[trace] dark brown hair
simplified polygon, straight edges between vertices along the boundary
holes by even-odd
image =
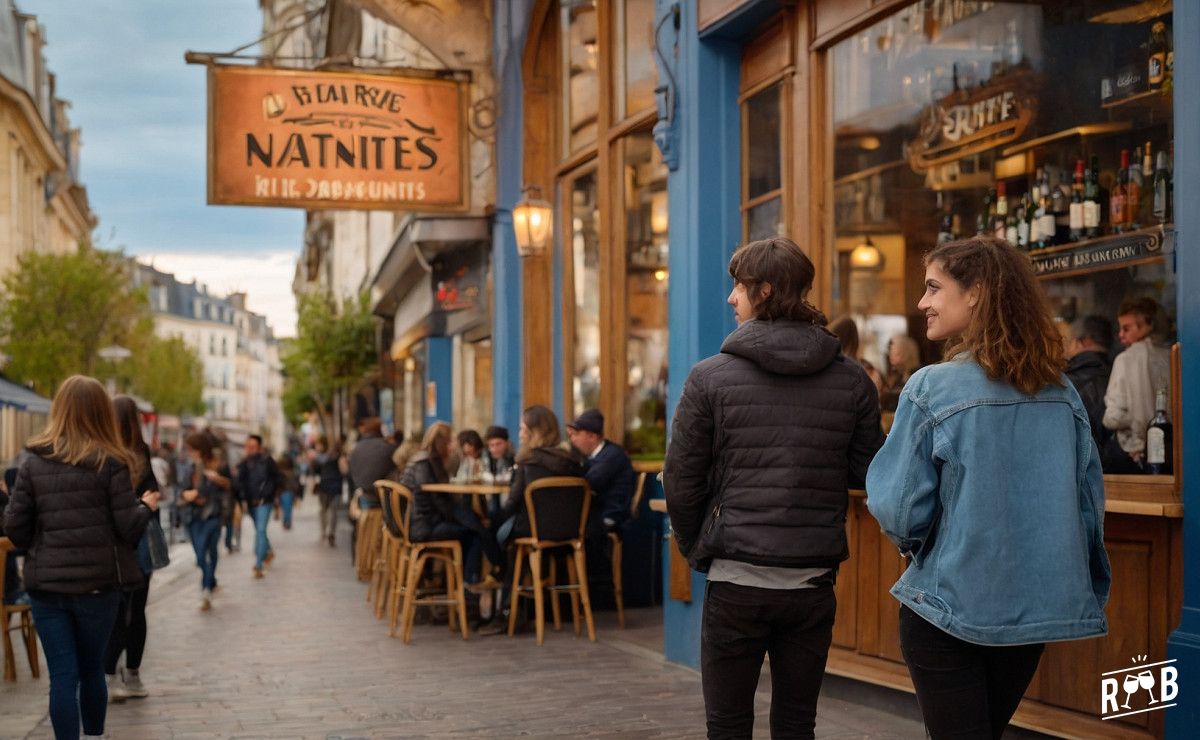
[[[728,270],[732,278],[745,287],[756,318],[762,320],[787,319],[825,326],[828,322],[824,314],[807,300],[816,273],[813,263],[797,244],[783,236],[748,243],[736,250],[730,259]],[[764,287],[768,285],[770,289],[764,298]]]
[[[527,408],[522,415],[522,420],[529,432],[528,444],[521,447],[516,458],[517,463],[526,463],[532,459],[533,450],[539,448],[550,448],[558,446],[561,441],[561,435],[558,420],[553,411],[543,405],[535,405]]]
[[[460,446],[469,444],[478,452],[482,452],[485,447],[483,440],[477,431],[469,429],[458,433],[457,440]]]
[[[1048,384],[1061,384],[1061,374],[1066,364],[1060,331],[1054,325],[1048,303],[1027,256],[1003,240],[984,236],[946,243],[936,247],[925,255],[925,265],[936,263],[966,291],[977,285],[980,289],[979,300],[963,333],[947,342],[944,357],[949,359],[963,352],[970,353],[991,379],[1007,381],[1023,393],[1033,394]]]
[[[852,359],[858,359],[860,343],[860,339],[856,324],[851,316],[844,315],[832,321],[827,328],[833,334],[838,338],[844,355]]]
[[[126,395],[120,395],[113,399],[113,404],[121,442],[131,452],[130,471],[131,478],[134,487],[140,482],[145,470],[146,460],[149,456],[149,448],[144,439],[142,432],[137,404],[134,399]]]
[[[199,453],[203,462],[210,462],[214,457],[214,453],[212,440],[210,436],[203,432],[194,432],[187,435],[184,441],[185,445]]]

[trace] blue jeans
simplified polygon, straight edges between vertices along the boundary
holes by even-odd
[[[292,520],[293,508],[295,500],[295,493],[290,491],[285,491],[281,494],[280,499],[282,514],[282,520],[284,528],[290,528],[292,524]]]
[[[256,568],[262,569],[264,560],[271,549],[267,533],[267,527],[274,507],[269,503],[262,503],[252,507],[251,512],[254,521],[256,534],[255,548],[256,562]]]
[[[85,734],[103,735],[108,698],[104,672],[105,649],[117,615],[121,594],[115,591],[80,595],[39,592],[31,592],[32,613],[44,651],[50,677],[49,712],[56,739],[74,740],[80,737],[80,720]]]
[[[204,520],[194,520],[189,525],[189,535],[195,551],[198,566],[202,572],[202,589],[211,590],[216,587],[216,581],[215,572],[217,564],[220,539],[221,519],[218,515]]]

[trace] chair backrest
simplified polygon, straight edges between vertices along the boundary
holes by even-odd
[[[6,593],[7,558],[9,552],[16,549],[11,540],[7,537],[0,537],[0,600]]]
[[[411,518],[413,495],[410,489],[403,485],[389,480],[376,480],[375,486],[383,508],[384,521],[393,535],[401,539],[405,544],[409,544],[409,537]]]
[[[526,486],[524,494],[532,536],[535,540],[556,541],[583,540],[591,501],[591,490],[583,477],[555,476],[536,480]]]
[[[640,504],[644,494],[648,473],[642,472],[637,474],[637,481],[634,493],[631,502],[631,506],[630,513],[631,519],[636,519],[639,514]]]

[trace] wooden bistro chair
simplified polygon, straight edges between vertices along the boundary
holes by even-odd
[[[519,596],[533,597],[535,605],[537,644],[543,644],[545,623],[544,593],[549,590],[557,623],[559,592],[568,592],[571,598],[573,621],[576,634],[580,632],[579,603],[581,599],[589,640],[595,641],[595,631],[587,582],[584,537],[592,493],[583,477],[556,476],[539,479],[529,484],[524,493],[526,508],[530,522],[531,536],[515,539],[516,553],[508,630],[508,635],[513,637],[518,613]],[[543,553],[556,548],[570,548],[567,571],[568,583],[561,586],[552,575],[548,584],[542,574]],[[532,585],[521,585],[522,567],[528,561]]]
[[[357,543],[355,555],[355,562],[358,581],[370,582],[376,559],[381,544],[382,520],[382,511],[379,506],[367,509],[361,510],[357,523]],[[373,595],[369,586],[366,600],[370,602]]]
[[[17,605],[0,604],[0,619],[3,636],[4,664],[4,679],[9,682],[16,681],[16,669],[14,649],[10,635],[11,631],[19,629],[22,635],[32,676],[34,678],[40,677],[36,630],[32,618],[31,606],[27,604]],[[6,570],[4,564],[9,552],[15,548],[10,539],[4,536],[0,541],[0,597],[4,593]],[[10,625],[12,615],[18,615],[18,623],[14,626]]]
[[[376,481],[377,488],[388,488],[386,504],[389,508],[389,517],[396,530],[388,530],[390,541],[388,558],[390,573],[388,592],[389,610],[389,636],[395,636],[398,622],[403,643],[410,643],[416,607],[440,605],[449,607],[449,627],[452,632],[459,629],[464,640],[468,640],[468,624],[463,579],[463,554],[459,540],[412,541],[409,537],[413,504],[413,494],[407,487],[390,481]],[[440,560],[445,564],[446,588],[445,593],[423,595],[418,592],[422,575],[429,560]]]
[[[402,554],[407,558],[407,553],[403,548],[403,540],[399,528],[392,516],[391,503],[394,487],[404,487],[389,480],[382,479],[375,482],[376,493],[380,501],[381,523],[379,544],[375,552],[375,560],[372,565],[369,593],[374,595],[375,619],[381,619],[393,593],[393,575]]]
[[[623,599],[622,557],[623,551],[622,535],[618,532],[609,532],[608,536],[612,544],[612,576],[614,587],[614,594],[618,615],[618,620],[620,628],[624,629],[625,623]],[[637,481],[630,508],[630,522],[638,517],[640,504],[643,497],[647,476],[647,472],[640,472],[637,477]]]

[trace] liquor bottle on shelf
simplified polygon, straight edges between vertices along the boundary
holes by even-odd
[[[992,224],[993,234],[999,239],[1005,239],[1006,221],[1008,213],[1008,203],[1006,193],[1006,183],[1002,180],[997,183],[996,191],[995,212]]]
[[[1141,171],[1140,157],[1136,156],[1126,169],[1125,184],[1125,191],[1126,204],[1124,221],[1127,230],[1137,230],[1142,224],[1141,215],[1143,191],[1143,178]]]
[[[1083,238],[1085,233],[1083,196],[1084,188],[1084,164],[1082,159],[1076,161],[1071,201],[1069,208],[1069,241],[1078,241]]]
[[[1055,222],[1055,243],[1063,243],[1068,242],[1069,226],[1069,207],[1070,189],[1065,180],[1065,175],[1060,173],[1057,184],[1051,189],[1051,204]]]
[[[995,216],[996,202],[996,187],[991,187],[985,194],[983,204],[984,221],[986,230],[990,233],[992,230]]]
[[[1160,150],[1157,155],[1154,176],[1154,187],[1152,211],[1154,217],[1161,224],[1168,223],[1171,215],[1170,210],[1171,178],[1169,173],[1166,152]]]
[[[1015,246],[1021,247],[1017,216],[1015,211],[1010,211],[1005,221],[1005,233],[1004,237],[1006,241]]]
[[[948,206],[944,211],[940,220],[939,232],[937,238],[937,243],[942,244],[953,240],[952,227],[953,229],[953,216]]]
[[[1109,202],[1110,206],[1109,211],[1110,222],[1112,233],[1118,234],[1127,228],[1128,190],[1128,179],[1129,153],[1128,149],[1121,149],[1121,165],[1116,174],[1116,181],[1111,192]]]
[[[1153,202],[1154,160],[1151,155],[1151,143],[1148,139],[1142,148],[1143,156],[1140,171],[1141,178],[1140,185],[1140,197],[1138,222],[1145,227],[1153,222],[1152,206]]]
[[[987,232],[985,212],[981,212],[977,215],[976,222],[976,229],[975,236],[984,236]]]
[[[1155,414],[1147,427],[1146,436],[1146,445],[1145,470],[1148,474],[1169,475],[1173,473],[1173,438],[1172,425],[1166,413],[1168,390],[1160,388],[1155,393]]]
[[[961,218],[959,214],[955,213],[952,217],[951,224],[951,238],[956,241],[962,238],[963,235]]]
[[[1157,21],[1151,27],[1151,34],[1148,46],[1147,80],[1151,90],[1161,88],[1166,78],[1168,43],[1165,24],[1161,21]]]
[[[1128,168],[1129,184],[1136,184],[1140,189],[1143,185],[1143,169],[1142,164],[1143,160],[1142,149],[1140,146],[1135,148]]]
[[[1101,221],[1100,188],[1097,180],[1098,174],[1098,166],[1097,157],[1093,156],[1091,166],[1084,172],[1084,180],[1083,209],[1085,238],[1093,238],[1100,235]]]
[[[1027,191],[1022,197],[1017,208],[1017,238],[1016,245],[1022,249],[1031,249],[1030,235],[1031,231],[1030,227],[1033,212],[1031,199]]]
[[[1041,247],[1048,247],[1057,243],[1056,222],[1053,210],[1053,205],[1048,173],[1043,169],[1038,188],[1039,195],[1038,220],[1038,231]]]

